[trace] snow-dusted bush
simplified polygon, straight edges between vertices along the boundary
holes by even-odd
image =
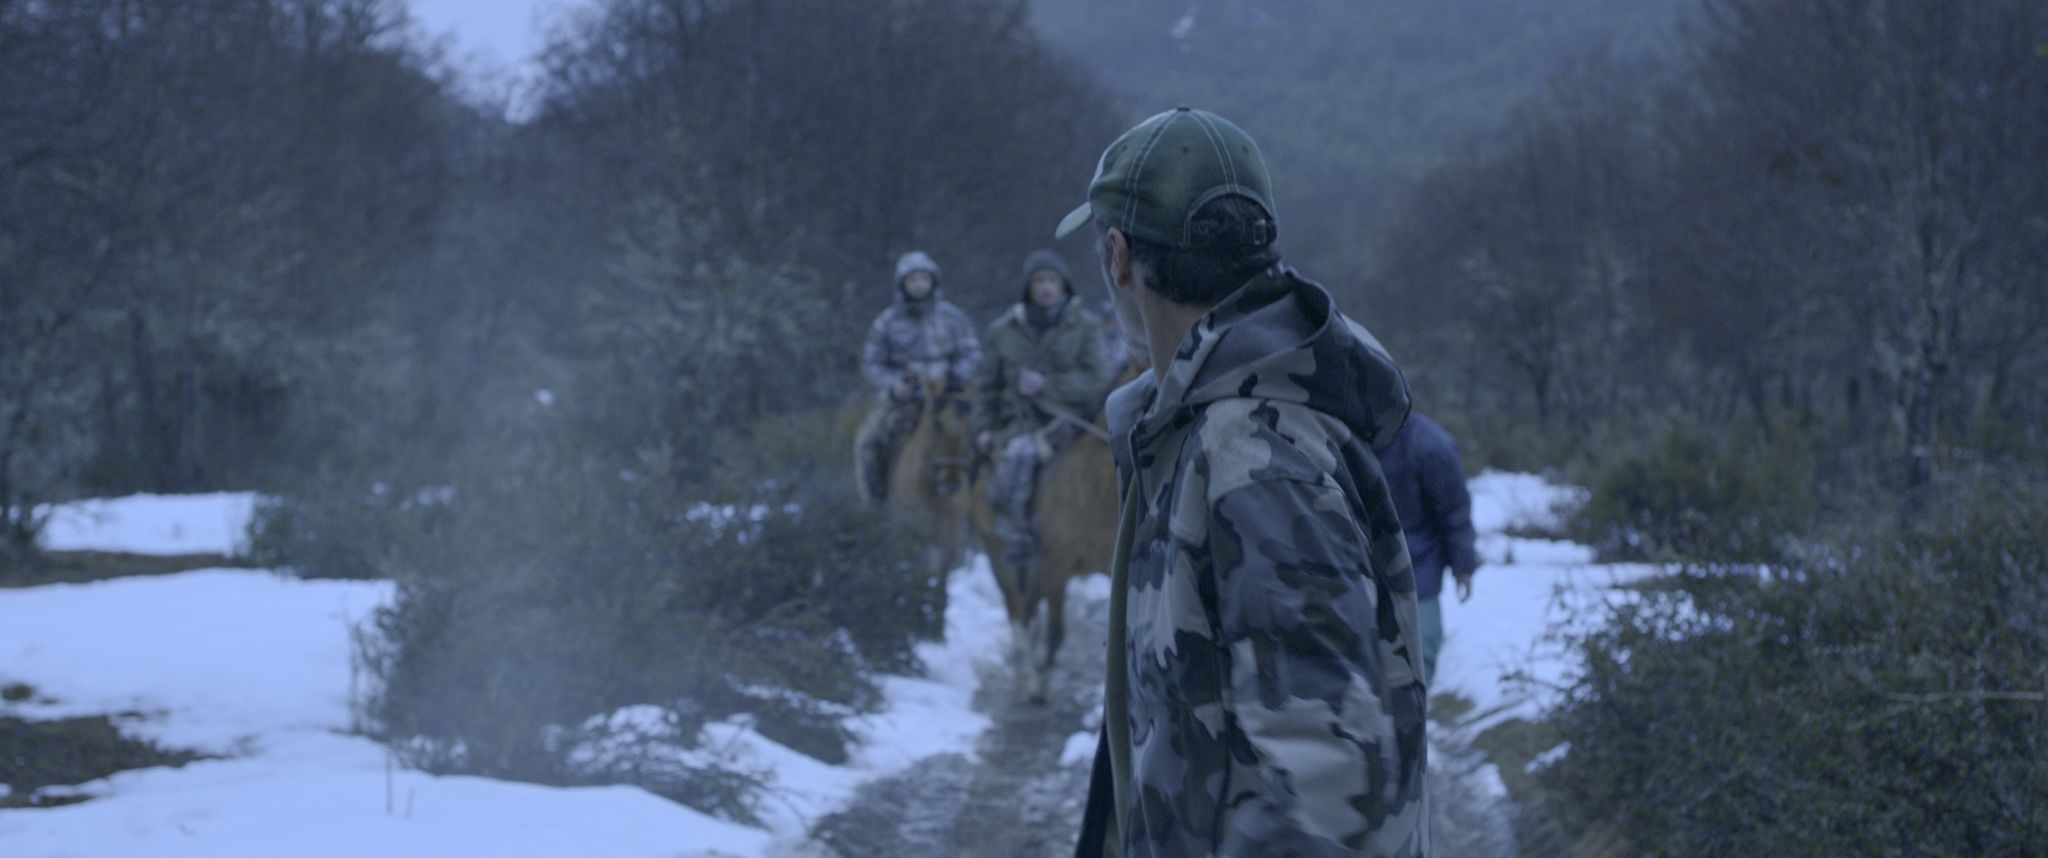
[[[1606,626],[1578,641],[1587,666],[1550,719],[1569,749],[1536,773],[1537,792],[1523,818],[1523,851],[1534,854],[1613,855],[2048,855],[2048,673],[2048,502],[2037,475],[2004,473],[1948,489],[1926,513],[1902,524],[1896,514],[1871,519],[1854,538],[1810,550],[1767,575],[1708,570],[1677,576],[1670,587],[1617,603]]]
[[[871,675],[913,668],[913,644],[938,632],[937,596],[913,546],[858,503],[845,479],[761,480],[737,488],[677,479],[673,457],[653,452],[623,464],[544,433],[526,440],[496,439],[482,445],[455,497],[430,516],[406,514],[389,518],[374,568],[397,581],[398,597],[360,638],[359,655],[372,681],[364,727],[390,740],[405,762],[432,770],[470,772],[553,783],[631,782],[734,819],[749,817],[752,779],[691,751],[704,726],[743,713],[763,736],[832,763],[846,759],[847,719],[879,702]],[[606,738],[602,717],[630,706],[662,713],[669,732],[611,743],[599,766],[586,751]]]

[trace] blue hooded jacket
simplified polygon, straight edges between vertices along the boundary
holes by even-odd
[[[1418,600],[1438,599],[1447,566],[1456,574],[1469,574],[1479,567],[1466,480],[1453,438],[1440,426],[1419,412],[1413,412],[1390,443],[1375,449],[1401,523],[1413,569]]]

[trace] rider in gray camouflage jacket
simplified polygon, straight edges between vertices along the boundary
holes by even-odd
[[[1372,448],[1397,432],[1410,407],[1405,379],[1372,335],[1338,311],[1326,290],[1279,264],[1264,166],[1245,133],[1213,114],[1183,109],[1149,119],[1109,147],[1085,205],[1062,228],[1096,224],[1120,314],[1146,332],[1156,368],[1112,394],[1108,408],[1125,501],[1112,573],[1109,670],[1103,739],[1078,856],[1427,856],[1424,704],[1414,583],[1399,522]],[[1192,279],[1207,269],[1212,284],[1192,289],[1166,281],[1176,269]],[[1230,261],[1266,265],[1240,278]]]
[[[929,379],[957,387],[971,382],[980,365],[983,353],[971,318],[940,295],[938,265],[927,253],[912,251],[901,256],[895,270],[895,300],[872,322],[862,355],[862,374],[877,390],[876,402],[861,425],[856,442],[856,480],[868,501],[877,504],[886,495],[888,468],[904,436],[916,425],[923,383]]]

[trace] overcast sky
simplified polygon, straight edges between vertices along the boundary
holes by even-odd
[[[565,9],[581,5],[586,0],[409,0],[416,21],[431,37],[453,36],[453,58],[464,61],[478,55],[502,70],[522,75],[532,71],[531,59],[541,44],[541,26]]]

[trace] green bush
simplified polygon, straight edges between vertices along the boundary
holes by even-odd
[[[1815,469],[1812,447],[1804,437],[1784,429],[1768,439],[1751,433],[1717,433],[1677,423],[1654,442],[1593,467],[1589,476],[1590,500],[1570,515],[1566,527],[1570,537],[1593,546],[1603,559],[1625,561],[1701,561],[1759,563],[1777,562],[1796,546],[1788,539],[1804,532],[1816,513],[1812,487]]]
[[[1678,575],[1674,587],[1644,591],[1616,607],[1604,627],[1576,642],[1587,666],[1550,720],[1570,750],[1534,778],[1539,788],[1526,799],[1521,836],[1527,853],[1590,855],[2048,855],[2048,630],[2048,502],[2039,480],[2005,478],[1952,487],[1930,516],[1901,527],[1896,516],[1870,520],[1857,537],[1806,551],[1772,575],[1705,569]]]

